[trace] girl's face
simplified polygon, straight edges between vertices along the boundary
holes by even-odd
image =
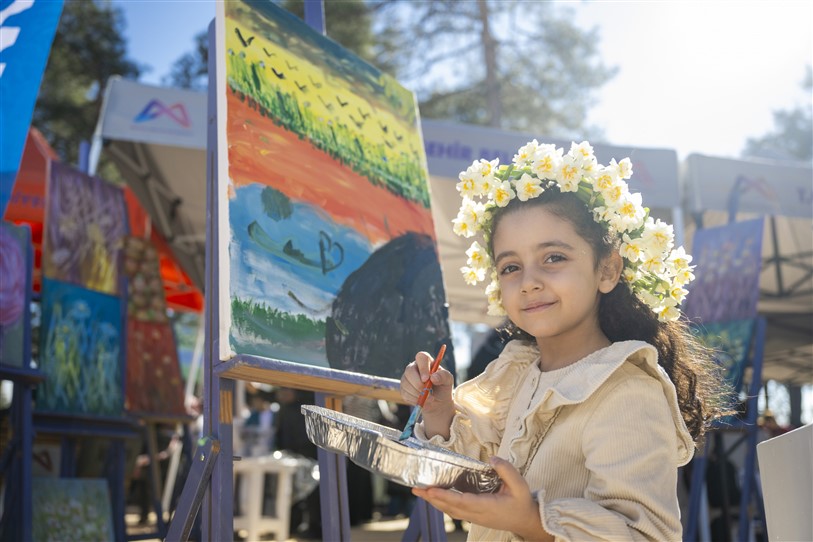
[[[536,338],[541,347],[542,340],[573,341],[573,346],[593,341],[602,334],[598,321],[599,294],[610,292],[617,282],[617,277],[611,277],[606,265],[597,265],[592,247],[576,232],[572,224],[547,210],[546,206],[535,206],[524,209],[519,209],[501,217],[492,237],[494,260],[499,279],[503,306],[514,324]]]

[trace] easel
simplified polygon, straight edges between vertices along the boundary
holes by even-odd
[[[229,540],[233,538],[233,420],[235,381],[240,380],[265,383],[316,392],[316,404],[340,411],[342,396],[357,395],[373,398],[400,401],[396,380],[311,366],[304,366],[280,360],[241,354],[224,361],[220,359],[220,302],[219,281],[219,266],[228,264],[219,260],[219,214],[217,201],[218,175],[218,86],[210,83],[207,164],[207,190],[206,285],[204,376],[204,437],[199,441],[192,468],[167,534],[167,541],[187,540],[192,529],[198,510],[202,505],[201,531],[203,540]],[[331,540],[348,541],[350,537],[345,457],[318,449],[323,534]],[[442,514],[422,503],[417,505],[409,528],[405,534],[405,541],[416,539],[446,541]],[[305,1],[307,23],[324,34],[324,17],[322,1]],[[218,50],[217,23],[216,19],[209,27],[209,48],[214,52]],[[217,54],[210,54],[209,74],[213,79],[225,68],[217,65]]]
[[[108,451],[104,469],[110,490],[115,540],[122,542],[126,540],[124,481],[124,440],[134,438],[137,434],[132,420],[122,417],[97,417],[43,413],[34,413],[34,428],[37,433],[57,435],[62,436],[60,476],[65,478],[76,477],[76,444],[80,438],[102,438],[110,440],[110,447]]]
[[[744,471],[742,482],[737,535],[737,541],[745,542],[749,539],[750,520],[752,515],[764,522],[765,517],[759,481],[756,472],[756,449],[758,428],[757,421],[758,398],[760,391],[766,324],[764,317],[757,317],[755,323],[750,351],[751,379],[748,390],[745,419],[733,425],[719,425],[713,429],[706,440],[703,452],[694,459],[693,466],[687,527],[684,533],[684,541],[706,540],[707,536],[698,537],[702,501],[705,496],[706,485],[705,480],[708,454],[711,448],[713,439],[720,461],[724,461],[731,452],[744,443],[746,447]],[[720,481],[723,497],[723,515],[726,531],[730,524],[730,517],[727,505],[728,500],[725,470],[722,468]],[[726,451],[723,446],[721,430],[740,430],[744,435]],[[750,513],[752,504],[755,508],[755,514]]]
[[[32,409],[33,389],[46,378],[40,371],[30,368],[31,352],[31,322],[29,314],[32,292],[33,251],[30,230],[26,228],[23,241],[26,249],[24,254],[25,278],[22,323],[22,358],[19,366],[0,363],[0,380],[7,380],[13,382],[13,397],[10,412],[9,428],[12,433],[12,437],[0,456],[0,472],[5,480],[4,510],[0,524],[0,536],[9,539],[18,539],[24,542],[30,542],[32,538],[32,488],[31,484],[34,429],[32,422],[33,414]]]
[[[171,493],[174,489],[175,477],[168,476],[166,488],[162,482],[160,473],[158,441],[157,437],[158,425],[162,423],[174,425],[176,428],[192,420],[187,418],[180,419],[175,417],[163,418],[152,416],[135,416],[140,422],[142,435],[147,445],[147,453],[151,459],[148,468],[149,479],[147,482],[149,489],[148,493],[152,509],[156,516],[156,528],[155,532],[144,533],[126,536],[128,541],[158,538],[163,539],[167,534],[167,523],[165,519],[165,513],[171,513]],[[188,436],[188,431],[184,430],[180,448],[174,455],[179,458],[180,453],[185,453],[191,462],[189,451],[191,447]],[[167,494],[169,498],[164,498]]]
[[[32,541],[32,493],[31,488],[33,445],[32,404],[32,391],[45,377],[35,370],[20,369],[0,365],[0,380],[8,380],[13,382],[13,397],[10,413],[10,430],[14,434],[0,456],[0,472],[5,480],[5,491],[3,519],[0,523],[0,534],[5,538],[28,542]],[[30,340],[25,343],[30,354]]]

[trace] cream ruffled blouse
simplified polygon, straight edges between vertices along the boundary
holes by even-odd
[[[493,454],[509,460],[525,477],[538,502],[542,525],[558,540],[681,540],[681,527],[677,493],[677,468],[690,461],[695,447],[680,412],[674,386],[657,361],[657,349],[642,341],[617,342],[561,369],[545,372],[539,370],[537,344],[514,340],[508,343],[499,358],[491,363],[481,375],[458,386],[453,394],[457,408],[449,440],[435,435],[430,442],[486,462]],[[514,534],[473,525],[468,540],[500,541],[519,540]],[[426,440],[422,425],[417,426],[415,435]]]

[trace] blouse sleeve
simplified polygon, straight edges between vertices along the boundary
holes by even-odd
[[[456,412],[450,428],[450,438],[446,440],[437,435],[428,440],[421,424],[416,427],[415,432],[417,437],[456,452],[485,462],[492,456],[497,454],[504,431],[507,415],[513,395],[523,374],[536,355],[534,351],[518,341],[511,341],[506,347],[502,355],[486,367],[485,371],[477,377],[458,386],[453,395],[456,407]]]
[[[589,475],[588,483],[582,498],[565,498],[546,501],[543,490],[537,496],[543,527],[558,540],[679,540],[682,536],[676,495],[677,473],[677,447],[674,422],[660,383],[654,379],[642,375],[623,380],[607,389],[586,424],[581,445]]]

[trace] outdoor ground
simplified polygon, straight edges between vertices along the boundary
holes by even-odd
[[[351,528],[351,542],[400,542],[408,524],[408,518],[387,519],[383,518]],[[126,516],[127,530],[128,534],[155,532],[155,515],[150,513],[150,523],[143,525],[138,524],[138,513],[133,509],[129,509]],[[466,530],[455,530],[453,522],[448,517],[446,521],[447,542],[462,542],[466,540],[467,534]],[[312,539],[300,538],[289,538],[284,542],[317,542]],[[243,541],[246,539],[240,537],[240,532],[234,541]],[[271,536],[260,539],[264,541],[275,539]],[[160,541],[158,537],[148,541]]]

